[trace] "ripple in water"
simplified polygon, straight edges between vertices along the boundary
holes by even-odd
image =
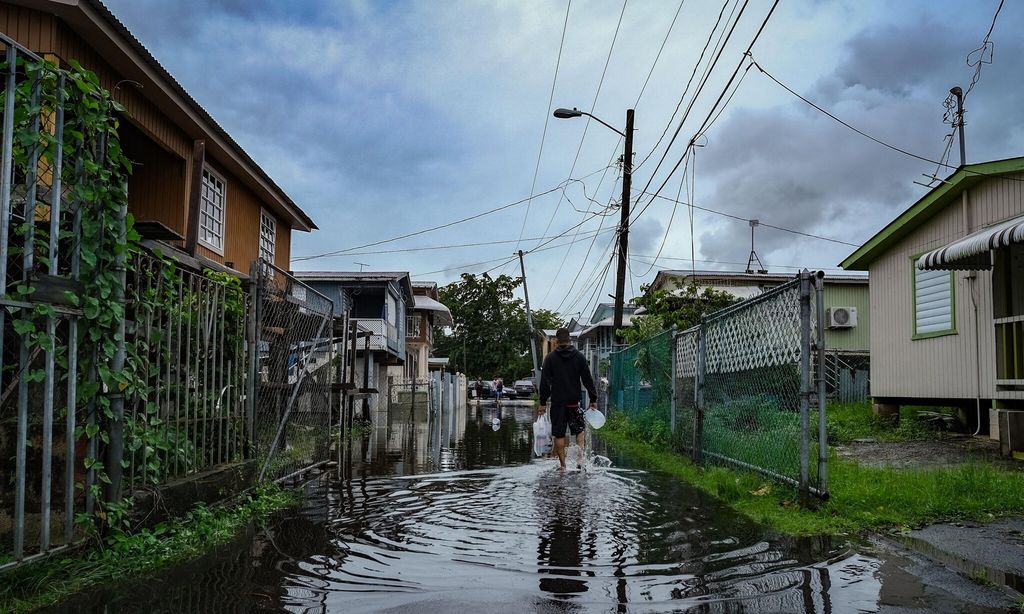
[[[603,612],[617,604],[642,604],[644,610],[673,611],[702,605],[704,611],[733,611],[739,602],[745,611],[800,611],[825,597],[818,577],[835,565],[862,566],[863,573],[850,573],[852,587],[872,571],[869,560],[847,555],[817,565],[800,563],[791,543],[764,541],[750,526],[725,513],[707,508],[697,494],[671,480],[637,471],[606,468],[609,459],[595,456],[587,471],[558,473],[550,461],[497,469],[366,480],[358,489],[341,489],[328,529],[335,551],[319,566],[288,568],[294,588],[312,591],[329,611],[380,611],[499,610],[510,605]]]

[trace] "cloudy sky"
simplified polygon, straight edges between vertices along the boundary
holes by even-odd
[[[634,193],[630,246],[632,258],[627,294],[637,293],[659,268],[690,268],[691,245],[698,269],[743,269],[750,248],[747,218],[832,241],[761,226],[756,251],[771,271],[832,267],[869,237],[926,190],[917,184],[937,167],[870,142],[803,104],[753,67],[687,161],[669,177],[772,6],[769,0],[735,0],[649,0],[582,0],[562,0],[484,1],[255,0],[106,0],[110,7],[156,56],[317,222],[321,230],[293,237],[293,258],[349,250],[341,255],[294,262],[294,269],[401,270],[445,284],[464,271],[518,272],[518,262],[503,265],[520,245],[526,256],[532,303],[570,313],[588,310],[613,288],[613,270],[606,270],[621,195],[618,134],[584,118],[547,121],[543,150],[537,165],[563,28],[565,32],[552,106],[580,107],[621,128],[627,107],[636,106],[634,190],[664,188],[660,195],[694,204],[699,210]],[[954,1],[782,1],[752,51],[756,61],[785,84],[871,135],[929,159],[939,159],[945,146],[944,102],[952,85],[968,86],[975,71],[965,61],[988,31],[998,0]],[[979,80],[967,99],[967,157],[974,162],[1023,154],[1024,3],[1007,2],[996,23]],[[363,249],[351,249],[521,202],[468,222]],[[719,42],[723,51],[696,100],[692,97]],[[672,134],[689,106],[692,110],[667,156],[662,132]],[[704,62],[696,63],[711,34]],[[696,65],[696,78],[681,100]],[[727,44],[723,35],[738,21]],[[959,163],[955,144],[949,162]]]

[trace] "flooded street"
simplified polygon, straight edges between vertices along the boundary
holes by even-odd
[[[559,474],[554,461],[531,458],[533,407],[524,403],[497,411],[492,405],[472,406],[435,420],[408,409],[379,413],[372,431],[339,454],[339,466],[305,487],[304,506],[195,562],[146,579],[82,597],[55,611],[72,612],[646,612],[676,611],[727,612],[836,612],[913,611],[986,612],[985,606],[964,603],[922,583],[912,572],[915,561],[826,539],[777,538],[673,478],[632,468],[629,461],[595,441],[586,471]]]

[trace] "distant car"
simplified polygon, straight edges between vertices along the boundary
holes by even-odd
[[[533,381],[529,379],[515,380],[513,387],[517,394],[521,396],[529,396],[535,394],[537,391],[536,387]]]

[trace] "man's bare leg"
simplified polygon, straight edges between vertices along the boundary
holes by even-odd
[[[576,441],[578,448],[578,453],[577,462],[578,466],[582,467],[584,463],[585,457],[585,431],[582,431],[576,435]]]
[[[566,437],[563,437],[554,439],[554,451],[559,460],[561,470],[566,469]]]

